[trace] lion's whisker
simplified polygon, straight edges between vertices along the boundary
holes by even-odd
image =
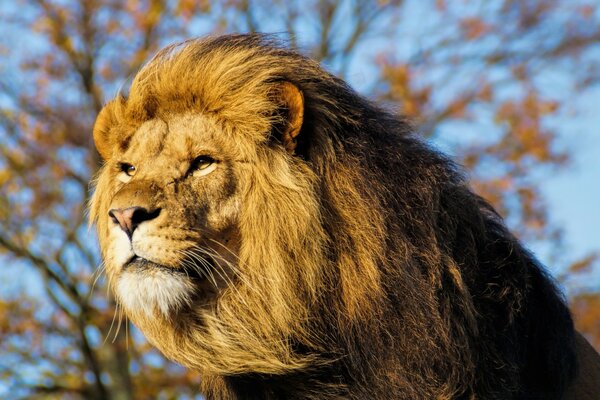
[[[112,343],[115,343],[116,340],[120,331],[123,319],[123,308],[117,305],[118,313],[118,322],[117,326],[116,331],[113,338]]]
[[[115,306],[113,312],[113,316],[111,322],[111,326],[110,324],[109,330],[105,336],[103,343],[103,345],[106,344],[107,341],[111,334],[117,315],[117,311],[119,306],[118,303],[115,303]]]
[[[206,255],[210,257],[214,260],[216,264],[215,266],[219,268],[222,273],[218,272],[222,277],[225,280],[232,286],[235,286],[232,280],[226,272],[224,267],[219,261],[219,260],[223,261],[226,267],[238,278],[244,283],[248,284],[239,270],[233,263],[226,259],[216,252],[210,250],[206,248],[202,248],[197,246],[190,250],[197,250]]]
[[[210,238],[209,239],[210,241],[220,246],[226,251],[230,254],[237,260],[239,261],[240,260],[239,255],[234,252],[227,246],[221,242],[217,240]]]
[[[190,261],[184,261],[183,263],[185,267],[191,268],[194,271],[207,279],[209,279],[208,272],[206,271],[195,263],[194,263]],[[189,273],[186,272],[186,273],[189,278]]]
[[[217,288],[218,290],[218,285],[210,268],[210,264],[205,260],[197,255],[193,253],[188,253],[187,255],[191,257],[196,261],[202,265],[203,269],[206,273],[207,278],[212,282],[216,290]]]
[[[103,260],[100,264],[99,268],[92,274],[93,281],[90,289],[87,295],[86,299],[88,302],[91,298],[95,289],[97,283],[102,274],[106,269],[106,266]]]
[[[216,254],[211,254],[205,249],[195,246],[196,247],[180,251],[181,253],[197,259],[205,268],[212,269],[213,266],[216,267],[215,272],[219,274],[219,275],[238,296],[238,298],[242,299],[244,304],[249,307],[247,303],[237,287],[219,262],[218,259],[225,261],[231,270],[236,270],[235,266],[227,260]],[[206,254],[212,257],[215,262],[215,264],[208,263],[201,254],[197,254],[199,252]],[[244,277],[241,274],[236,276],[243,282],[245,281]],[[254,290],[250,284],[246,282],[246,286]],[[193,267],[197,269],[199,267],[194,265]],[[255,291],[257,293],[261,292]]]

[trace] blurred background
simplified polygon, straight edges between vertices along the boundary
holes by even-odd
[[[270,31],[350,83],[357,91],[413,119],[421,135],[465,166],[476,190],[495,205],[515,233],[535,252],[561,284],[570,303],[579,330],[600,350],[600,273],[598,228],[600,221],[600,7],[596,0],[380,0],[219,0],[212,1],[178,0],[8,0],[0,2],[0,399],[196,399],[197,376],[163,359],[115,310],[100,265],[94,232],[87,227],[86,204],[90,195],[90,181],[101,162],[92,142],[92,124],[103,103],[115,95],[158,48],[180,39],[211,33]]]

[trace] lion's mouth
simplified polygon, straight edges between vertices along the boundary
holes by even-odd
[[[213,264],[212,260],[207,260],[207,264],[202,266],[203,269],[187,260],[183,262],[181,266],[173,267],[158,263],[136,255],[133,255],[130,260],[125,263],[124,269],[133,270],[136,272],[142,273],[146,272],[151,273],[158,271],[176,275],[183,275],[195,281],[206,281],[210,271],[205,271],[208,266],[212,268]]]

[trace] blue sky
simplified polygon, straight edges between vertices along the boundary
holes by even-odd
[[[563,120],[564,129],[560,140],[571,148],[572,164],[565,169],[541,182],[541,186],[546,194],[551,216],[558,226],[564,227],[566,245],[573,256],[582,256],[591,252],[600,252],[600,235],[598,229],[600,225],[600,88],[596,87],[585,92],[573,102],[580,112],[572,118]],[[595,281],[586,283],[598,287],[600,283],[600,271],[596,271]]]

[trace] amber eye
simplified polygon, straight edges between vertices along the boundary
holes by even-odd
[[[213,158],[209,156],[204,155],[195,158],[191,163],[189,169],[189,173],[197,177],[206,175],[215,170],[216,166],[216,162]]]
[[[121,163],[120,166],[121,171],[125,173],[127,176],[132,177],[136,172],[136,167],[130,164],[126,163]]]
[[[203,170],[211,166],[215,161],[215,160],[208,156],[199,156],[194,159],[190,166],[190,171],[201,170]]]

